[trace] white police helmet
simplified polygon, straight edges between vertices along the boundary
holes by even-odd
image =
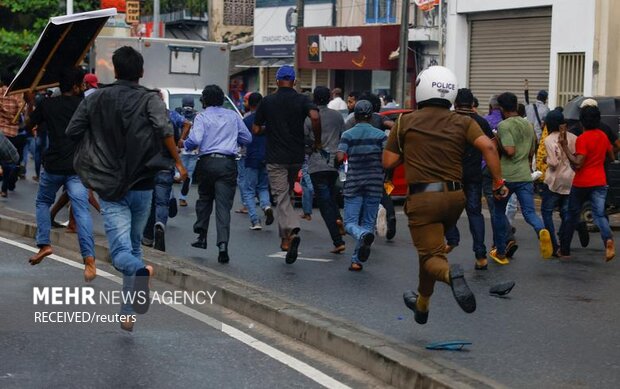
[[[458,88],[457,80],[455,74],[448,68],[441,66],[431,66],[420,73],[416,80],[416,89],[415,94],[417,103],[430,102],[434,101],[440,104],[443,99],[451,104],[453,104],[457,94]]]

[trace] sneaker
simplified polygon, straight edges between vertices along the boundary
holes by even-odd
[[[265,223],[266,225],[270,225],[273,224],[274,221],[273,210],[272,208],[268,206],[269,207],[264,208],[265,219]]]
[[[511,240],[507,243],[506,248],[506,257],[510,259],[512,259],[517,250],[518,250],[519,246],[517,245],[515,240]]]
[[[154,227],[155,231],[154,235],[154,239],[153,248],[160,251],[164,252],[166,251],[165,246],[165,227],[163,223],[161,222],[157,222]]]
[[[489,252],[489,256],[497,263],[501,265],[507,265],[511,262],[507,259],[505,255],[498,255],[496,247]]]
[[[543,259],[548,259],[552,257],[553,252],[553,248],[549,231],[546,229],[541,229],[539,232],[539,245],[540,253]]]
[[[374,241],[375,236],[371,233],[365,233],[360,239],[360,244],[358,252],[358,257],[361,262],[366,262],[370,256],[371,246]]]
[[[298,250],[300,242],[300,238],[298,234],[299,234],[300,230],[299,228],[294,228],[291,232],[289,239],[289,245],[285,259],[286,264],[292,264],[297,260],[298,254]]]
[[[141,244],[144,246],[149,247],[153,247],[153,239],[149,239],[144,237],[141,240]]]
[[[252,223],[250,227],[250,230],[262,230],[262,225],[258,222],[254,223]]]
[[[387,213],[385,208],[381,205],[379,205],[379,208],[377,216],[376,225],[377,234],[381,237],[386,237],[387,233]]]
[[[473,313],[476,309],[476,302],[475,297],[466,282],[463,270],[461,266],[457,264],[450,265],[450,285],[455,299],[460,307],[467,313]]]
[[[614,242],[612,239],[608,239],[606,242],[605,260],[608,262],[614,259],[615,255],[615,247]]]

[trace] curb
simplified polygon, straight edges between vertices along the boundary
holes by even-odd
[[[296,303],[274,295],[268,290],[254,286],[212,269],[192,264],[165,253],[145,248],[149,258],[147,262],[155,268],[155,277],[159,280],[189,291],[217,289],[220,295],[219,303],[224,307],[262,323],[279,332],[366,371],[387,384],[400,388],[500,388],[505,386],[474,372],[438,358],[429,358],[422,349],[407,345],[373,331],[305,305]],[[26,237],[35,238],[36,224],[32,215],[0,206],[0,230]],[[76,236],[70,237],[59,229],[52,229],[50,238],[53,245],[80,252]],[[97,260],[110,262],[107,240],[102,236],[95,234],[95,249]]]

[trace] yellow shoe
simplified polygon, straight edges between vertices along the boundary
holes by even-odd
[[[547,229],[543,229],[539,231],[539,237],[540,253],[543,259],[548,259],[552,257],[553,252],[553,248],[549,231]]]
[[[497,249],[493,249],[489,252],[489,256],[497,263],[501,265],[507,265],[510,263],[508,259],[507,259],[505,255],[500,256],[497,252]]]

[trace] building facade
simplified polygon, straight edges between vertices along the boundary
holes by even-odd
[[[616,22],[620,16],[620,2],[608,0],[448,0],[447,5],[445,51],[445,65],[455,71],[460,85],[468,85],[478,97],[482,104],[493,94],[513,90],[523,100],[524,79],[529,80],[529,88],[534,94],[541,89],[549,90],[549,106],[561,106],[574,97],[580,95],[620,95],[620,78],[617,74],[620,24]]]

